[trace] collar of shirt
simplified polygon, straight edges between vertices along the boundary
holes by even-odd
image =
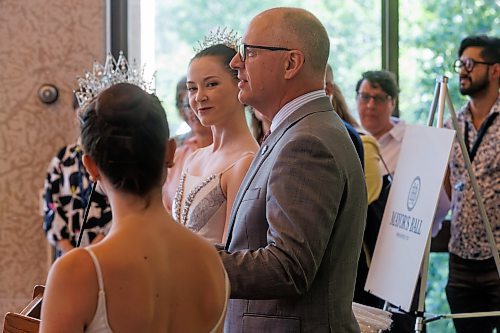
[[[295,111],[305,104],[311,101],[321,97],[325,97],[326,95],[324,90],[317,90],[305,94],[298,97],[289,102],[282,107],[278,112],[273,119],[271,123],[270,131],[272,132],[287,118]]]
[[[470,109],[470,105],[471,101],[469,100],[463,108],[462,111],[463,109],[464,116],[466,116],[466,120],[468,121],[472,121],[472,113]],[[487,116],[488,118],[492,113],[496,113],[500,112],[500,93]]]
[[[380,142],[389,137],[399,142],[401,142],[404,136],[405,130],[405,122],[399,118],[393,117],[392,116],[390,120],[393,125],[393,128],[388,132],[383,135],[378,141]]]

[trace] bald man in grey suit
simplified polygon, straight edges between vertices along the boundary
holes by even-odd
[[[366,214],[366,190],[360,161],[345,128],[323,91],[325,68],[329,52],[329,39],[323,26],[315,16],[305,10],[293,8],[275,8],[259,14],[252,20],[243,37],[238,53],[231,61],[231,67],[238,70],[240,102],[253,106],[272,121],[271,133],[256,156],[241,186],[232,209],[225,248],[220,253],[231,282],[231,295],[225,325],[225,332],[315,332],[360,332],[351,308],[357,264],[360,252]]]

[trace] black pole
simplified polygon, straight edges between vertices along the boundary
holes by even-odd
[[[387,70],[395,74],[399,86],[399,48],[398,44],[399,40],[399,0],[383,0],[381,3],[381,20],[382,52],[382,69]],[[399,117],[399,99],[396,103],[396,106],[392,115]]]
[[[123,51],[124,55],[128,57],[128,0],[110,0],[110,25],[111,29],[110,34],[111,54],[117,59],[120,51]]]

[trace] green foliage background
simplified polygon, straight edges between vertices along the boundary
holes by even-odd
[[[485,34],[500,37],[500,1],[496,0],[459,1],[455,0],[442,1],[426,0],[419,1],[400,1],[400,39],[399,43],[400,51],[400,86],[402,91],[400,101],[400,115],[410,123],[426,123],[433,96],[436,80],[439,75],[445,75],[450,79],[448,86],[456,112],[467,100],[458,93],[458,75],[452,70],[453,61],[458,58],[457,53],[460,42],[463,38],[470,35]]]
[[[242,35],[251,18],[263,10],[278,6],[288,6],[305,8],[314,13],[324,24],[330,36],[331,52],[329,61],[333,68],[336,80],[342,87],[347,100],[354,106],[354,86],[359,75],[366,69],[380,67],[381,60],[380,49],[381,45],[380,30],[380,6],[375,6],[373,0],[362,0],[345,2],[337,0],[283,0],[279,1],[261,0],[238,1],[234,0],[215,1],[193,0],[188,2],[180,1],[156,1],[156,65],[157,91],[162,99],[169,115],[169,120],[174,131],[178,118],[174,111],[173,94],[177,80],[186,72],[189,60],[194,54],[192,47],[210,31],[220,26],[236,30]]]

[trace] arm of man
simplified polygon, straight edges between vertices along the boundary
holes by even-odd
[[[70,251],[70,250],[74,249],[74,247],[68,239],[62,239],[58,241],[57,242],[57,248],[61,251],[61,255],[63,255]]]
[[[273,165],[265,166],[270,173],[266,183],[267,190],[266,198],[261,199],[265,207],[265,215],[253,215],[250,208],[248,216],[236,216],[236,220],[243,219],[244,228],[248,228],[248,238],[265,238],[267,243],[253,249],[241,250],[230,253],[225,251],[220,252],[223,261],[230,277],[232,293],[231,298],[268,299],[301,295],[308,291],[313,282],[331,238],[332,231],[335,227],[336,216],[344,194],[345,178],[337,157],[315,135],[305,134],[296,137],[285,143]],[[252,223],[263,224],[267,232],[258,235],[252,234]],[[251,220],[256,217],[264,220],[258,221]]]
[[[438,197],[438,201],[433,223],[431,228],[432,232],[431,231],[432,237],[436,237],[441,229],[442,223],[448,214],[451,207],[451,200],[450,202],[451,194],[451,188],[450,181],[449,176],[450,178],[449,168],[447,168],[443,186],[441,187],[440,192]]]
[[[97,234],[95,238],[92,240],[91,244],[95,244],[99,242],[104,239],[105,235],[104,237],[104,234],[100,233],[98,234]]]
[[[450,175],[450,171],[449,166],[446,170],[446,172],[444,180],[444,190],[449,200],[451,201],[451,188]]]

